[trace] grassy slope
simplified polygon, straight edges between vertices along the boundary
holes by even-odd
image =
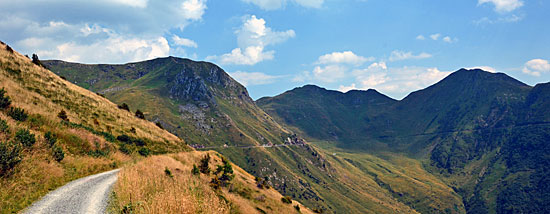
[[[377,115],[382,121],[356,111],[341,108],[337,105],[316,105],[320,98],[308,106],[309,98],[304,98],[297,89],[272,98],[259,99],[258,103],[278,121],[290,123],[310,136],[319,136],[314,132],[308,131],[318,119],[308,120],[313,117],[299,117],[312,111],[321,112],[315,118],[321,118],[328,122],[348,117],[346,115],[353,114],[359,117],[349,121],[365,119],[372,123],[363,128],[382,127],[390,124],[382,134],[373,135],[369,132],[359,133],[366,136],[354,137],[365,141],[351,141],[343,138],[319,137],[337,143],[316,143],[329,151],[340,150],[344,153],[353,153],[347,157],[353,161],[365,161],[367,155],[348,148],[360,148],[364,151],[386,159],[388,152],[402,152],[416,160],[410,160],[421,164],[420,170],[425,174],[432,173],[438,180],[452,188],[451,195],[461,194],[463,205],[467,212],[476,213],[527,212],[546,213],[550,207],[546,202],[548,198],[548,185],[543,185],[547,176],[546,166],[550,163],[547,157],[548,151],[546,142],[550,139],[548,104],[549,84],[540,84],[533,88],[503,74],[494,74],[478,70],[459,70],[435,85],[413,93],[403,100],[389,106]],[[345,130],[344,134],[355,135],[355,131],[335,125],[334,130]],[[346,111],[339,114],[331,114],[331,107]],[[405,167],[402,162],[391,161],[394,167]],[[414,206],[418,209],[422,207],[426,208],[422,202],[416,202]],[[448,202],[434,197],[433,201]],[[390,181],[389,185],[400,182]],[[322,127],[325,123],[316,123]],[[378,146],[381,142],[387,146]],[[326,92],[323,96],[330,97]]]
[[[115,209],[120,210],[131,203],[137,213],[195,213],[199,212],[212,213],[257,213],[262,210],[268,213],[299,213],[294,206],[300,206],[300,213],[313,213],[308,209],[294,200],[292,204],[286,204],[281,201],[282,195],[274,189],[261,189],[256,186],[255,177],[249,174],[238,166],[233,165],[234,174],[235,176],[229,187],[223,187],[219,190],[214,189],[209,185],[213,176],[204,174],[196,175],[191,174],[192,164],[199,164],[199,160],[207,154],[211,155],[210,168],[214,168],[221,163],[220,155],[215,152],[188,152],[168,155],[150,157],[133,165],[128,166],[121,171],[119,180],[115,187],[116,200],[114,205]],[[173,177],[166,176],[165,169],[171,170]]]
[[[51,72],[32,63],[30,59],[16,52],[9,52],[3,43],[0,47],[0,87],[6,88],[7,94],[11,99],[11,106],[22,108],[29,114],[29,118],[23,122],[17,121],[7,116],[7,110],[0,110],[0,119],[6,121],[9,126],[8,130],[0,133],[0,143],[7,145],[15,145],[15,133],[21,129],[28,129],[35,136],[36,142],[32,147],[26,148],[22,151],[22,161],[6,174],[0,176],[0,213],[11,213],[22,209],[48,192],[70,181],[84,176],[119,167],[137,157],[133,155],[129,156],[118,152],[118,143],[107,137],[125,134],[147,140],[149,148],[154,151],[182,151],[190,149],[180,139],[166,131],[158,128],[151,122],[138,119],[130,113],[117,108],[115,104],[104,98],[60,78]],[[52,150],[44,138],[45,133],[49,131],[57,136],[57,145],[65,151],[65,158],[60,162],[55,161],[52,155]],[[65,110],[72,125],[63,122],[56,116],[61,110]],[[132,127],[136,130],[134,134],[129,131]]]

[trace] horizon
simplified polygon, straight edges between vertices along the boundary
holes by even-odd
[[[176,0],[157,2],[147,0],[131,1],[118,0],[97,2],[54,0],[19,2],[0,0],[3,6],[0,10],[4,15],[0,17],[0,39],[24,54],[37,53],[41,59],[60,60],[91,64],[119,64],[171,56],[211,62],[219,66],[246,87],[254,100],[267,96],[275,96],[293,88],[309,84],[344,92],[354,89],[365,90],[372,88],[398,101],[413,92],[434,84],[459,68],[479,68],[492,72],[501,72],[529,85],[550,81],[550,44],[549,29],[543,26],[550,26],[550,2],[519,0],[475,0],[455,2],[434,2],[423,0],[404,2],[351,0],[342,2],[330,0],[241,0],[236,1]]]

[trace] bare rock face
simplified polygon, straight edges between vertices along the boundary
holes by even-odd
[[[173,81],[169,90],[170,97],[173,99],[176,99],[184,101],[188,100],[209,102],[214,104],[215,100],[213,95],[208,88],[203,79],[199,76],[193,75],[193,72],[184,68],[181,72],[176,75]]]

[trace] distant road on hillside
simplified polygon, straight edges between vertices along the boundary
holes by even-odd
[[[119,169],[114,170],[82,178],[71,182],[51,192],[38,201],[34,203],[22,213],[35,214],[45,214],[82,213],[91,214],[100,213],[104,213],[108,203],[108,200],[112,185],[116,182]]]

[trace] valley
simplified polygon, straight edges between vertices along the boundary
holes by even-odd
[[[66,165],[74,158],[94,158],[110,165],[75,175],[67,180],[122,166],[123,179],[134,179],[129,170],[159,171],[162,167],[148,168],[143,163],[166,165],[165,176],[160,171],[147,180],[131,182],[161,182],[164,186],[174,175],[186,180],[177,186],[182,189],[191,182],[199,183],[196,190],[209,192],[214,207],[203,207],[198,201],[188,205],[196,210],[219,209],[223,212],[286,209],[293,206],[279,205],[277,197],[289,196],[303,205],[302,211],[337,213],[342,210],[357,213],[497,213],[518,210],[542,211],[546,209],[544,180],[547,159],[542,158],[547,151],[544,142],[548,138],[550,118],[546,107],[548,103],[548,83],[531,87],[503,74],[495,74],[480,70],[461,69],[428,88],[412,93],[402,100],[395,100],[373,90],[342,93],[308,85],[291,90],[275,97],[268,97],[253,101],[245,88],[214,64],[171,57],[121,65],[92,65],[53,61],[41,61],[50,72],[15,52],[4,51],[2,66],[5,75],[2,83],[15,103],[44,118],[42,124],[61,124],[36,126],[33,122],[16,123],[7,119],[9,126],[28,126],[37,134],[46,136],[46,130],[55,130],[59,137],[78,130],[88,136],[82,142],[97,138],[95,147],[74,146],[74,139],[63,140],[62,149],[68,155],[67,159],[51,166]],[[254,192],[253,180],[262,180],[277,191],[269,205],[255,199],[255,192],[244,200],[225,190],[210,192],[209,177],[189,180],[190,161],[198,163],[201,152],[192,150],[216,150],[210,155],[220,157],[213,165],[229,159],[241,174],[234,184]],[[155,204],[166,190],[162,188],[151,192],[136,193],[149,205],[140,205],[142,210],[179,210],[183,207],[159,207]],[[111,209],[120,210],[135,206],[129,194],[119,187],[121,181],[115,185],[116,200]],[[69,123],[54,111],[27,107],[39,102],[51,108],[66,108]],[[1,182],[14,182],[7,192],[16,190],[21,171],[30,166],[16,166],[14,174]],[[70,86],[69,96],[51,92],[56,84]],[[92,97],[97,107],[71,104],[85,97]],[[19,210],[47,192],[43,191],[9,210]],[[195,200],[197,192],[186,192],[188,198]],[[231,199],[219,201],[214,197],[221,194]],[[533,206],[523,207],[525,201],[537,201]],[[28,96],[13,96],[13,89]],[[49,189],[64,183],[56,181]],[[23,163],[37,159],[24,158]],[[55,80],[52,85],[43,79]],[[40,143],[39,150],[48,149]],[[36,155],[32,149],[24,152]],[[111,114],[120,119],[109,119]],[[29,71],[32,75],[20,75]]]

